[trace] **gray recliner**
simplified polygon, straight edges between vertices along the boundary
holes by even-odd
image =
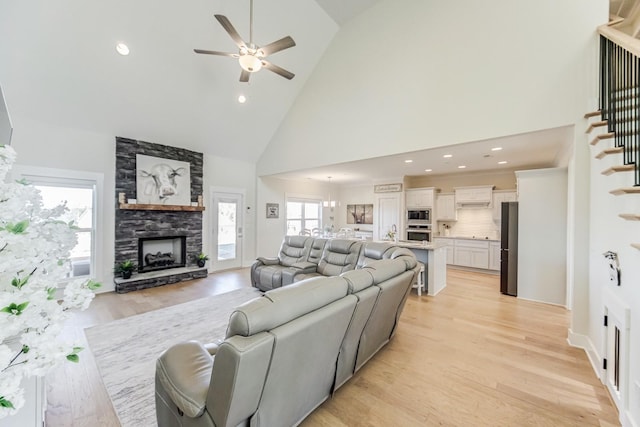
[[[285,236],[280,249],[278,256],[273,258],[258,257],[255,263],[251,266],[251,282],[253,286],[263,291],[267,291],[282,286],[282,271],[299,262],[307,261],[314,239],[306,236]]]
[[[282,286],[286,285],[313,277],[322,276],[337,276],[347,271],[355,270],[362,245],[361,241],[348,240],[344,239],[333,239],[326,242],[322,255],[317,264],[310,262],[302,262],[293,264],[290,268],[283,272],[282,279]]]
[[[237,307],[231,316],[225,340],[217,346],[206,347],[194,341],[185,342],[172,346],[159,357],[156,364],[156,413],[159,427],[180,426],[233,427],[241,425],[264,426],[289,426],[296,425],[331,395],[335,377],[337,356],[353,315],[357,300],[355,296],[349,295],[347,282],[339,277],[326,278],[322,277],[267,292],[264,296]]]

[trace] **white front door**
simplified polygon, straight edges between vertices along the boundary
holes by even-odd
[[[212,256],[210,257],[211,267],[213,271],[241,267],[242,261],[242,243],[243,231],[242,226],[243,222],[242,213],[242,194],[237,193],[213,192],[212,197],[213,202],[211,224],[211,228]]]

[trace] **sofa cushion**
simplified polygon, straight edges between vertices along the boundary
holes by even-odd
[[[278,257],[281,265],[288,267],[297,262],[301,261],[305,261],[308,256],[313,239],[305,236],[285,236]]]
[[[312,242],[307,261],[317,265],[319,262],[323,252],[325,246],[328,239],[316,238]]]
[[[340,299],[347,295],[348,287],[347,282],[340,277],[326,278],[320,277],[304,281],[288,286],[269,291],[262,296],[237,307],[231,315],[227,330],[227,337],[236,335],[247,336],[263,331],[267,331]]]
[[[318,264],[317,272],[325,276],[336,276],[346,271],[355,269],[362,244],[362,242],[350,240],[335,239],[327,241],[322,256]]]
[[[168,349],[157,359],[156,366],[157,377],[162,386],[175,404],[185,415],[192,418],[199,417],[203,413],[210,382],[213,359],[201,344],[193,340],[177,344]]]

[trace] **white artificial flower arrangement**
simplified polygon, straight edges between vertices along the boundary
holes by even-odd
[[[50,209],[44,209],[39,190],[25,182],[7,182],[7,177],[17,156],[12,147],[0,145],[0,418],[13,414],[24,405],[24,391],[20,383],[24,377],[43,376],[62,360],[79,361],[78,353],[83,348],[62,342],[59,336],[64,322],[74,309],[84,310],[88,307],[99,284],[92,281],[80,280],[67,281],[68,268],[64,265],[77,241],[73,223],[59,220],[68,209],[63,205]],[[56,293],[62,282],[66,282],[63,300],[56,300]]]

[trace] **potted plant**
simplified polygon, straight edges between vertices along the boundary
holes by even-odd
[[[196,256],[196,260],[198,267],[202,268],[203,267],[204,267],[206,262],[209,258],[206,254],[202,253],[201,253]]]
[[[123,279],[127,279],[131,278],[132,273],[135,268],[135,264],[130,260],[125,260],[117,265],[115,269],[115,272],[120,274]]]

